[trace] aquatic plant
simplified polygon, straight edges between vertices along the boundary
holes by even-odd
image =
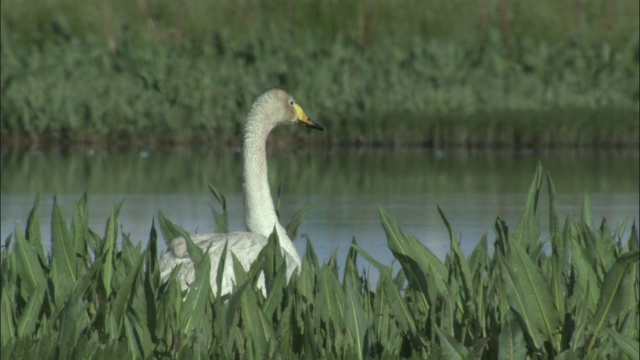
[[[46,253],[42,245],[37,197],[25,229],[18,229],[7,239],[1,253],[0,326],[3,358],[55,357],[60,358],[110,358],[114,356],[167,358],[184,357],[255,358],[508,358],[596,358],[600,356],[637,359],[639,330],[638,234],[636,224],[622,224],[612,231],[605,221],[595,224],[585,196],[581,218],[560,220],[552,181],[538,166],[520,223],[513,229],[497,217],[492,252],[486,235],[467,257],[461,252],[455,231],[441,210],[442,219],[450,234],[450,250],[443,261],[412,235],[401,231],[396,222],[383,210],[379,211],[381,222],[397,264],[390,266],[377,262],[353,241],[340,276],[335,257],[321,264],[309,239],[301,270],[287,286],[283,259],[274,235],[248,273],[231,256],[214,265],[194,247],[192,257],[196,262],[197,276],[188,295],[181,292],[175,277],[163,284],[159,279],[156,224],[152,224],[147,248],[133,242],[116,224],[121,203],[113,208],[103,236],[88,228],[89,204],[86,194],[76,203],[70,224],[56,203],[52,211],[52,251]],[[225,261],[234,261],[238,283],[232,294],[218,298],[209,290],[209,266],[220,266]],[[543,238],[539,224],[544,182],[548,192],[549,238]],[[167,240],[185,232],[160,214],[157,222]],[[213,215],[223,232],[227,215],[222,195],[214,191],[224,208]],[[255,287],[260,272],[265,272],[267,297]],[[301,216],[295,216],[288,231],[294,231]],[[377,282],[371,282],[372,271],[377,271]]]

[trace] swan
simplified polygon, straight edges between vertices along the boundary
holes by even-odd
[[[277,233],[286,264],[288,279],[301,265],[301,259],[285,229],[278,220],[271,195],[268,179],[266,152],[266,141],[271,130],[280,125],[294,124],[322,131],[322,127],[310,119],[287,91],[277,88],[266,91],[257,98],[249,111],[244,131],[243,150],[243,164],[245,221],[248,232],[190,234],[193,243],[207,252],[211,259],[211,271],[210,275],[211,289],[215,295],[218,291],[216,282],[218,266],[225,244],[228,251],[221,284],[221,295],[230,293],[234,285],[235,278],[232,258],[228,252],[234,253],[246,271],[256,259],[260,251],[267,243],[273,231]],[[172,271],[177,265],[181,265],[177,278],[183,291],[189,289],[189,285],[196,279],[194,265],[189,256],[184,238],[176,238],[171,243],[160,261],[160,271],[163,282],[167,281]],[[266,296],[263,273],[258,280],[258,286]]]

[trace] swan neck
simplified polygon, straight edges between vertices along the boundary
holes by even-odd
[[[281,247],[295,259],[299,267],[301,262],[300,258],[284,227],[279,223],[271,194],[268,178],[268,171],[266,153],[266,142],[272,127],[268,126],[268,122],[263,121],[255,112],[251,112],[245,128],[244,141],[244,151],[243,155],[244,165],[243,169],[244,185],[245,217],[247,229],[254,233],[269,237],[275,228],[278,234]]]

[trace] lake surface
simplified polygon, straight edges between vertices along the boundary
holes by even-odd
[[[511,229],[517,226],[538,161],[553,177],[557,195],[560,218],[579,216],[585,193],[589,194],[594,221],[604,218],[612,229],[625,220],[639,222],[639,157],[637,151],[554,150],[549,152],[485,150],[481,151],[451,150],[442,151],[397,149],[393,150],[325,149],[276,149],[269,156],[270,179],[275,199],[279,183],[282,187],[280,204],[282,221],[285,225],[296,211],[308,205],[312,206],[299,229],[295,245],[301,253],[305,250],[305,238],[309,237],[320,260],[326,260],[336,251],[341,265],[353,237],[374,257],[387,264],[392,260],[379,219],[379,209],[383,208],[395,218],[403,230],[414,235],[440,257],[444,258],[449,248],[448,233],[437,211],[437,204],[441,207],[460,240],[463,252],[469,254],[484,234],[493,239],[492,226],[499,215]],[[101,235],[112,207],[123,200],[119,219],[122,231],[129,233],[134,240],[146,243],[153,218],[159,211],[190,232],[212,232],[214,227],[211,207],[221,209],[207,188],[212,183],[226,195],[232,230],[243,230],[241,156],[239,150],[189,150],[176,148],[161,151],[139,150],[108,151],[88,149],[61,151],[3,151],[1,175],[1,233],[4,240],[17,227],[24,229],[27,217],[37,193],[41,194],[40,214],[43,236],[49,241],[49,224],[54,194],[70,219],[72,206],[86,190],[89,197],[91,227]],[[546,189],[541,197],[544,211],[548,205]],[[541,226],[545,230],[548,222],[543,210]]]

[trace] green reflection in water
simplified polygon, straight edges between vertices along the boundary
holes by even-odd
[[[639,184],[638,152],[629,151],[592,151],[558,150],[552,152],[472,151],[384,150],[340,149],[336,150],[316,149],[301,151],[294,149],[278,149],[269,155],[270,182],[274,190],[282,183],[285,195],[396,194],[499,193],[520,192],[529,186],[536,165],[539,161],[552,174],[558,193],[593,192],[637,193]],[[241,156],[238,150],[221,151],[170,149],[162,151],[97,151],[91,150],[31,152],[2,151],[1,192],[6,193],[79,193],[86,190],[90,193],[183,193],[206,192],[208,183],[212,183],[226,193],[240,192],[242,188]]]

